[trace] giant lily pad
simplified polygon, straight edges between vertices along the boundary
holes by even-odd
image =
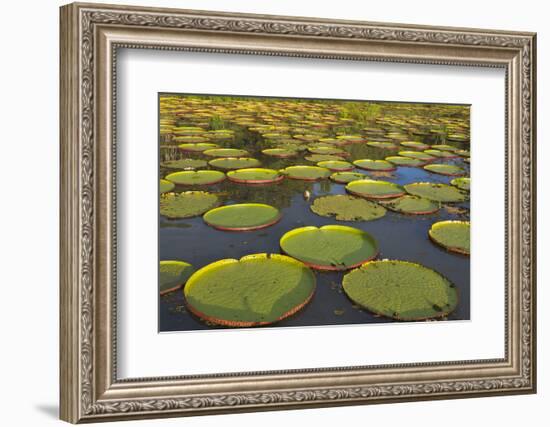
[[[172,173],[166,176],[165,179],[172,182],[176,184],[185,185],[208,185],[218,183],[225,180],[225,175],[223,172],[211,170],[202,170],[198,171],[184,171]]]
[[[214,194],[201,191],[186,191],[188,192],[166,194],[160,197],[160,214],[169,218],[187,218],[201,215],[213,208],[219,205],[219,198]]]
[[[374,141],[372,142],[368,142],[367,145],[372,147],[384,149],[393,150],[399,149],[397,145],[391,142],[386,142]]]
[[[432,149],[435,149],[443,151],[450,151],[452,152],[458,150],[458,148],[454,146],[446,144],[436,144],[431,146]]]
[[[447,316],[456,308],[458,301],[457,291],[454,285],[447,279],[437,272],[419,264],[403,261],[384,260],[367,262],[344,276],[343,281],[343,289],[347,296],[356,304],[376,314],[404,321],[422,320]]]
[[[271,324],[290,316],[298,311],[309,302],[315,291],[315,276],[312,271],[299,261],[283,255],[275,254],[256,254],[246,256],[240,259],[224,259],[205,266],[193,274],[186,283],[183,291],[188,309],[203,320],[216,324],[235,327],[247,327]]]
[[[214,167],[227,170],[236,169],[251,168],[256,167],[260,165],[260,161],[254,158],[244,157],[238,157],[240,158],[232,157],[221,157],[209,161],[208,164]]]
[[[209,225],[217,229],[232,231],[245,231],[259,229],[271,226],[280,220],[281,215],[278,209],[270,205],[254,203],[244,203],[224,206],[213,209],[204,214],[203,219]]]
[[[346,184],[350,182],[367,178],[367,176],[361,173],[349,172],[336,172],[331,175],[330,178],[333,181],[342,184]]]
[[[342,160],[342,157],[335,155],[314,154],[305,157],[306,160],[317,163],[323,161],[338,161]]]
[[[406,147],[413,148],[420,150],[424,150],[429,149],[430,146],[421,142],[413,141],[403,141],[405,142],[401,142],[401,145]]]
[[[347,195],[330,195],[315,199],[310,208],[313,212],[321,216],[332,217],[334,216],[336,220],[343,221],[367,221],[377,219],[383,217],[387,211],[383,207],[373,202]]]
[[[464,175],[465,173],[464,169],[454,165],[444,164],[432,164],[424,166],[424,169],[434,173],[450,176],[457,176]]]
[[[292,230],[283,235],[280,241],[281,249],[287,254],[303,262],[314,269],[325,270],[345,270],[356,267],[366,261],[375,258],[378,252],[378,246],[376,240],[369,234],[357,228],[335,225],[327,225],[319,228],[312,226],[303,227]]]
[[[467,200],[468,198],[467,194],[456,187],[444,184],[424,182],[418,182],[404,185],[405,190],[410,194],[422,197],[431,200],[441,202],[462,202]]]
[[[310,147],[309,146],[308,151],[313,154],[335,155],[337,155],[342,156],[348,154],[343,150],[339,148],[331,146],[313,146],[315,147]]]
[[[440,208],[438,203],[418,196],[404,195],[404,196],[385,202],[383,206],[393,211],[412,215],[431,214],[437,212]]]
[[[365,179],[350,182],[346,186],[346,190],[352,194],[373,199],[378,199],[393,198],[401,196],[405,194],[405,190],[400,186],[390,182],[378,180]]]
[[[239,183],[248,184],[266,184],[279,182],[285,178],[279,171],[273,169],[255,168],[245,168],[232,171],[228,172],[227,176],[230,181]]]
[[[423,152],[430,155],[434,157],[445,158],[449,159],[450,158],[455,158],[459,156],[457,154],[447,151],[443,151],[435,149],[427,149],[429,150],[424,150]]]
[[[160,194],[168,192],[174,189],[175,185],[175,184],[169,181],[162,179],[160,179]]]
[[[163,295],[176,290],[182,287],[190,276],[194,273],[194,269],[192,265],[182,261],[166,260],[160,262],[159,274],[160,272],[159,282],[160,294]]]
[[[387,161],[383,160],[361,159],[353,162],[353,163],[357,168],[373,171],[393,171],[396,169],[395,165]]]
[[[430,155],[423,152],[414,151],[410,151],[404,150],[406,151],[402,151],[398,152],[399,156],[400,156],[417,159],[424,161],[432,161],[436,159],[436,158]]]
[[[409,167],[415,167],[422,166],[426,164],[426,161],[415,158],[399,156],[390,156],[385,158],[385,160],[394,164],[395,165]]]
[[[326,168],[332,171],[348,171],[353,170],[354,166],[350,163],[345,161],[322,161],[317,163],[317,166]]]
[[[315,166],[291,166],[282,170],[281,173],[285,174],[289,178],[299,180],[314,181],[326,178],[331,174],[330,170],[321,167]]]
[[[242,149],[232,148],[215,148],[209,149],[204,151],[203,154],[212,157],[242,157],[250,155],[246,150]]]
[[[181,144],[177,147],[183,151],[194,152],[202,152],[219,147],[217,144],[209,143],[186,143],[185,144]]]
[[[466,221],[441,221],[433,224],[428,233],[431,240],[441,246],[452,252],[468,255],[470,254],[470,222]]]
[[[297,155],[298,153],[297,151],[289,148],[272,148],[270,149],[266,149],[262,150],[262,153],[269,156],[283,158],[293,157]]]
[[[206,161],[200,159],[196,159],[184,158],[186,159],[170,160],[161,163],[161,166],[172,169],[196,169],[204,167],[208,164]]]
[[[462,190],[470,191],[470,178],[468,177],[460,177],[458,178],[454,178],[450,183],[454,186]]]

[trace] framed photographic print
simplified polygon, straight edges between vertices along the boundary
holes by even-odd
[[[82,422],[525,393],[536,391],[535,278],[535,82],[535,34],[528,33],[88,4],[70,4],[61,9],[61,418],[72,423]]]

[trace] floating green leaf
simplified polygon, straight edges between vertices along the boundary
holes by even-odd
[[[248,151],[243,149],[231,148],[216,148],[212,149],[204,150],[203,154],[208,156],[215,157],[244,157],[249,155]]]
[[[329,177],[331,173],[328,169],[316,166],[291,166],[282,170],[281,173],[285,174],[289,178],[299,180],[314,181],[322,179]]]
[[[175,184],[169,181],[162,179],[160,179],[160,194],[168,192],[174,189],[175,185]]]
[[[380,218],[384,216],[386,211],[383,207],[373,202],[347,195],[330,195],[315,199],[310,208],[313,212],[321,216],[331,217],[334,216],[336,220],[343,221],[368,221]]]
[[[281,215],[278,209],[270,205],[254,203],[244,203],[224,206],[213,209],[204,214],[203,219],[209,225],[220,230],[237,231],[246,231],[264,228],[272,225],[278,222],[281,217]]]
[[[262,150],[262,153],[269,156],[284,158],[293,157],[297,155],[298,153],[297,151],[289,148],[272,148],[270,149],[266,149]]]
[[[390,156],[385,158],[385,160],[394,164],[395,165],[402,166],[415,167],[422,166],[426,164],[426,161],[415,158],[398,156]]]
[[[343,289],[347,296],[355,303],[374,313],[402,321],[422,320],[447,316],[456,308],[458,301],[457,291],[454,285],[447,279],[437,272],[419,264],[403,261],[384,260],[367,262],[360,267],[346,274],[343,279]]]
[[[281,249],[287,254],[301,261],[315,269],[324,270],[344,270],[353,268],[368,260],[373,259],[378,254],[378,246],[376,240],[369,234],[357,228],[335,225],[327,225],[319,228],[311,226],[294,229],[283,235],[280,242]]]
[[[246,256],[240,259],[224,259],[205,266],[191,276],[184,287],[184,294],[188,309],[197,316],[204,320],[212,323],[235,327],[246,327],[264,325],[279,321],[297,312],[309,302],[315,291],[315,274],[301,262],[286,256],[277,254],[255,254]]]
[[[429,150],[424,150],[423,152],[430,155],[434,157],[445,158],[456,158],[457,156],[456,154],[448,151],[443,151],[435,149],[427,149]]]
[[[251,168],[256,167],[260,165],[260,161],[256,159],[247,157],[238,157],[240,158],[232,157],[221,157],[209,161],[208,164],[214,167],[226,170],[236,169]]]
[[[401,145],[406,147],[413,148],[420,150],[424,150],[429,149],[429,145],[425,144],[421,142],[413,141],[403,141],[405,142],[401,142]]]
[[[172,169],[196,169],[204,167],[208,164],[206,161],[199,159],[194,159],[184,158],[186,159],[170,160],[161,163],[161,166]]]
[[[387,161],[383,160],[361,159],[353,162],[353,164],[359,168],[367,170],[376,171],[392,171],[396,169],[395,165]]]
[[[430,164],[425,166],[424,165],[424,169],[434,173],[450,176],[457,176],[464,175],[465,173],[464,169],[454,165],[444,164]]]
[[[216,145],[218,144],[208,143],[184,143],[186,144],[182,144],[178,145],[178,148],[184,151],[195,152],[203,152],[210,149],[214,149],[220,146]]]
[[[410,194],[422,197],[431,200],[441,202],[461,202],[465,201],[469,198],[466,193],[455,187],[445,184],[425,182],[418,182],[405,185],[404,188]]]
[[[313,154],[335,155],[344,155],[347,153],[343,150],[332,146],[313,146],[315,147],[310,147],[309,146],[308,151]]]
[[[159,274],[160,272],[159,282],[160,294],[163,295],[176,290],[182,287],[190,276],[194,273],[194,269],[192,265],[182,261],[166,260],[160,262]]]
[[[352,194],[364,197],[375,199],[395,198],[405,194],[404,188],[394,183],[378,180],[365,179],[361,180],[353,181],[346,185],[346,190]]]
[[[255,168],[245,168],[232,171],[228,172],[227,176],[230,181],[239,183],[248,184],[265,184],[278,182],[284,179],[284,176],[278,171],[273,169]]]
[[[470,191],[470,178],[468,177],[460,177],[458,178],[454,178],[450,183],[454,186],[462,190]]]
[[[441,221],[433,224],[428,233],[431,240],[450,251],[466,255],[470,255],[470,222],[466,221],[449,221]]]
[[[371,142],[368,142],[367,145],[372,147],[384,149],[394,150],[399,149],[397,145],[391,142],[386,142],[375,141]]]
[[[211,170],[201,170],[199,171],[187,171],[175,172],[170,174],[165,177],[165,179],[172,182],[176,184],[185,185],[208,185],[218,183],[225,180],[225,175],[223,172]]]
[[[432,149],[435,149],[443,151],[454,151],[458,150],[458,148],[454,146],[446,144],[436,144],[431,146]]]
[[[160,214],[169,218],[187,218],[201,215],[211,209],[219,205],[219,198],[214,194],[201,191],[186,191],[188,192],[164,194],[160,198]]]
[[[342,160],[342,157],[335,155],[334,155],[333,155],[311,154],[313,155],[306,156],[305,159],[311,162],[313,162],[317,163],[323,161],[337,161]]]
[[[417,196],[405,195],[403,196],[383,203],[383,206],[393,211],[408,214],[420,215],[421,214],[431,214],[437,212],[439,209],[439,204],[430,200]]]
[[[338,183],[345,184],[354,181],[368,178],[367,176],[361,173],[349,172],[335,172],[337,173],[333,173],[330,177],[331,180]]]
[[[397,153],[400,155],[398,156],[400,156],[417,159],[424,161],[432,161],[436,159],[436,158],[424,152],[412,151],[401,151]]]
[[[317,166],[326,168],[332,171],[348,171],[353,170],[354,166],[350,163],[345,161],[322,161],[317,163]]]

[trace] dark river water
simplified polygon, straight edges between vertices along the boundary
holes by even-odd
[[[470,316],[470,266],[469,257],[451,253],[432,243],[427,234],[430,227],[434,222],[449,219],[469,220],[469,202],[452,205],[468,209],[466,214],[451,214],[444,206],[437,214],[409,216],[389,211],[383,218],[372,221],[339,221],[314,214],[308,207],[316,197],[331,194],[346,194],[345,185],[334,183],[328,179],[315,183],[286,179],[278,184],[255,186],[226,182],[199,189],[225,194],[224,204],[251,202],[271,204],[281,210],[282,218],[280,222],[268,228],[246,232],[219,231],[207,226],[200,217],[176,220],[159,217],[159,252],[160,260],[180,259],[192,264],[198,269],[212,262],[226,258],[239,258],[248,254],[263,253],[280,253],[279,238],[288,231],[301,226],[336,224],[347,225],[361,229],[373,235],[378,242],[380,250],[378,258],[405,260],[419,263],[437,271],[454,283],[459,292],[459,303],[457,309],[448,316],[447,320],[468,320]],[[317,272],[317,286],[315,295],[309,304],[299,312],[271,327],[377,323],[388,323],[394,320],[374,315],[352,304],[343,291],[341,284],[344,272]],[[182,290],[160,297],[159,306],[159,328],[161,332],[211,329],[220,327],[206,324],[186,311]],[[449,183],[452,178],[431,173],[421,168],[409,167],[400,167],[394,172],[382,174],[354,169],[368,176],[401,184],[426,181],[444,183]],[[301,155],[294,159],[282,160],[263,155],[258,151],[263,148],[261,142],[243,138],[240,144],[231,143],[232,147],[244,147],[255,157],[261,160],[263,167],[278,169],[297,164],[316,164],[306,161]],[[381,159],[395,153],[387,150],[370,147],[363,143],[344,146],[351,155],[349,161],[362,158]],[[459,159],[436,161],[442,163],[458,164],[469,172],[469,165]],[[177,186],[175,192],[199,188]],[[160,168],[161,177],[173,171]],[[312,194],[307,201],[303,195],[306,190]],[[188,157],[203,158],[200,154]]]

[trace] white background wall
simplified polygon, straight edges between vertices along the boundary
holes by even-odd
[[[58,6],[63,3],[55,0],[6,2],[2,5],[0,87],[0,175],[2,204],[0,210],[0,319],[1,330],[0,370],[1,418],[3,425],[47,426],[57,424],[58,378],[58,78]],[[550,115],[550,104],[547,77],[550,73],[550,34],[544,2],[535,0],[513,1],[397,1],[371,2],[352,0],[284,0],[270,1],[224,0],[146,1],[132,0],[133,4],[213,10],[379,21],[534,31],[538,32],[538,115],[539,261],[539,341],[539,394],[535,395],[291,411],[273,412],[152,421],[129,422],[123,425],[162,425],[213,426],[221,425],[259,426],[301,425],[332,426],[347,422],[381,425],[405,422],[411,427],[438,424],[449,426],[473,426],[488,422],[496,426],[544,425],[550,403],[550,377],[547,369],[550,352],[550,340],[548,336],[550,293],[546,288],[550,271],[546,260],[550,255],[549,227],[543,220],[550,214],[550,204],[546,193],[550,176],[547,165],[550,160],[550,151],[545,144],[549,134],[548,122],[543,119]],[[33,112],[33,120],[29,123],[27,117],[29,107]]]

